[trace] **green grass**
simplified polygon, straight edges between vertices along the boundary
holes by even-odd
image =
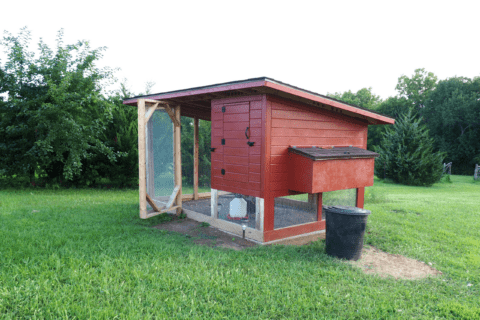
[[[480,183],[474,183],[471,177],[452,176],[452,183],[441,183],[428,188],[402,186],[375,181],[375,186],[366,191],[366,208],[372,211],[367,227],[366,242],[386,251],[433,263],[443,276],[416,281],[385,279],[364,274],[350,265],[325,255],[323,240],[304,247],[268,246],[238,251],[195,246],[187,237],[150,228],[166,219],[162,216],[146,220],[138,219],[138,192],[129,190],[65,190],[53,191],[41,189],[9,190],[0,191],[0,319],[28,318],[99,319],[123,318],[234,319],[409,319],[414,318],[435,319],[480,319],[480,220],[479,207]]]

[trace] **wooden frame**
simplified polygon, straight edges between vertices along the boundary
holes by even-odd
[[[198,188],[198,183],[199,155],[199,121],[198,117],[194,117],[194,148],[193,152],[194,156],[194,167],[193,186],[194,190],[193,197],[194,201],[199,199]]]
[[[163,213],[169,211],[176,210],[177,215],[182,212],[182,191],[181,168],[181,135],[180,116],[181,108],[179,105],[172,108],[167,103],[160,101],[145,99],[138,99],[137,103],[138,113],[138,144],[139,166],[139,198],[140,210],[139,214],[141,219],[146,219]],[[153,190],[153,166],[152,139],[148,135],[148,130],[149,122],[155,111],[164,108],[169,115],[174,125],[174,189],[164,207],[159,207],[148,193],[147,190]],[[147,203],[153,208],[153,212],[147,212]],[[158,107],[161,103],[162,107]]]

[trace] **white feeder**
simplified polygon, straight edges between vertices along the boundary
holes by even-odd
[[[244,199],[238,198],[234,198],[230,203],[230,207],[229,216],[234,219],[241,219],[246,217],[247,213],[247,203]]]

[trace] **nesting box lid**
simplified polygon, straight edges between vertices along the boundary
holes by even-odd
[[[320,148],[316,147],[306,148],[294,147],[290,147],[288,151],[306,157],[315,161],[320,160],[344,159],[361,158],[371,158],[378,157],[379,154],[371,151],[355,147],[340,147],[325,149]]]

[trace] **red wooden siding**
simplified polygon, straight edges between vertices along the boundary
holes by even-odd
[[[212,155],[212,173],[211,186],[215,189],[259,197],[261,196],[261,165],[262,139],[264,128],[262,120],[263,96],[249,96],[251,97],[231,98],[212,101],[212,147],[216,148]],[[246,141],[254,142],[254,146],[250,147]],[[220,144],[225,138],[225,145]],[[249,138],[248,140],[245,135],[246,130]],[[220,173],[223,168],[226,174]],[[222,107],[225,107],[225,112],[222,112]]]
[[[366,149],[368,124],[341,114],[281,99],[271,96],[266,96],[271,107],[271,126],[266,129],[266,135],[270,134],[270,161],[267,165],[270,177],[268,187],[273,197],[285,196],[291,194],[289,190],[288,177],[289,170],[293,169],[288,160],[288,146],[309,146],[328,147],[353,146]]]
[[[314,161],[300,155],[289,153],[291,167],[295,169],[289,171],[289,188],[296,191],[313,194],[316,193],[347,189],[360,188],[373,185],[374,169],[374,158],[342,159]]]

